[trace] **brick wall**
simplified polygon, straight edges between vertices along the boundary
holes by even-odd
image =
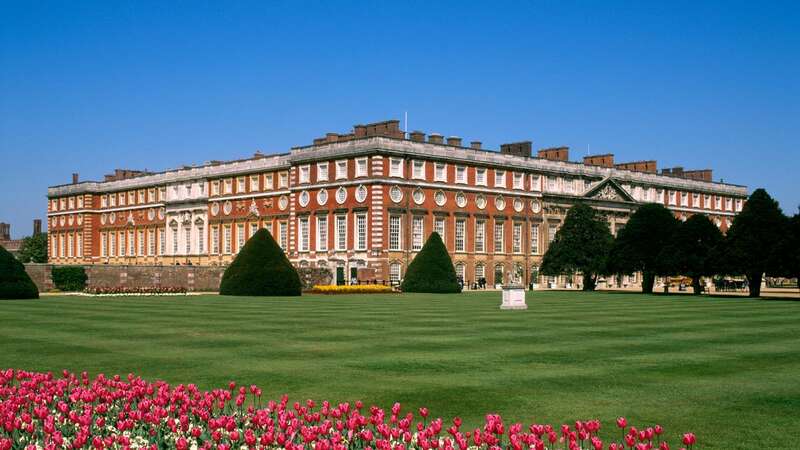
[[[172,266],[86,265],[85,269],[88,277],[87,287],[106,287],[127,286],[132,287],[175,286],[186,287],[188,291],[218,291],[221,277],[226,267],[219,266]],[[25,264],[26,270],[41,292],[52,290],[53,286],[51,276],[52,264]]]

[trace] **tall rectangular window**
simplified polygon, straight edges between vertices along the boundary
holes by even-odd
[[[77,257],[82,257],[83,255],[83,237],[80,231],[77,235],[76,237],[77,243]]]
[[[250,181],[250,192],[255,192],[259,191],[259,176],[257,175],[251,175],[249,179]]]
[[[211,254],[218,254],[219,250],[219,228],[216,224],[211,227]]]
[[[466,223],[465,219],[456,219],[455,224],[455,252],[465,252],[465,237]]]
[[[548,243],[552,243],[554,241],[557,231],[557,225],[549,225],[548,230]]]
[[[494,225],[494,249],[495,253],[505,253],[504,240],[504,223],[496,221]]]
[[[446,164],[437,162],[434,167],[435,167],[434,176],[435,181],[442,182],[447,182],[446,169]]]
[[[522,253],[522,223],[513,223],[512,244],[512,253]]]
[[[401,250],[401,217],[394,215],[389,217],[389,250]]]
[[[530,189],[533,191],[541,191],[541,177],[538,175],[532,174],[530,178]]]
[[[343,215],[337,215],[335,219],[335,249],[338,251],[342,251],[347,249],[347,216]]]
[[[191,226],[187,226],[185,227],[184,228],[184,237],[185,243],[184,241],[185,246],[184,248],[186,256],[192,253],[191,248],[192,239],[191,238]]]
[[[288,187],[288,172],[284,171],[280,172],[278,176],[278,180],[279,188],[283,189]]]
[[[506,174],[505,170],[497,170],[497,169],[494,171],[495,175],[495,187],[499,187],[506,188]]]
[[[74,238],[72,233],[69,233],[67,237],[67,256],[69,257],[73,257],[74,242]]]
[[[535,255],[539,253],[539,224],[531,224],[530,244],[531,248],[531,253]]]
[[[299,232],[298,247],[298,251],[305,252],[309,250],[309,219],[306,215],[306,217],[300,217],[298,220],[298,228]]]
[[[390,168],[389,175],[393,177],[403,177],[403,160],[399,158],[390,158]]]
[[[340,160],[336,161],[336,179],[346,179],[347,177],[347,160]]]
[[[310,181],[310,167],[309,165],[299,166],[299,183],[309,183]]]
[[[475,225],[475,252],[485,252],[485,224],[484,220],[476,220]]]
[[[672,205],[676,205],[676,192],[674,191],[669,191],[669,204]]]
[[[237,180],[237,193],[242,193],[246,192],[246,179],[243,177],[238,177]],[[187,192],[190,188],[190,186],[187,186]]]
[[[259,228],[258,224],[257,222],[253,222],[251,223],[250,224],[249,237],[250,237],[254,236],[257,232]]]
[[[264,174],[264,190],[271,190],[274,188],[273,175],[272,173],[267,173],[269,174]]]
[[[59,245],[60,247],[59,252],[59,256],[63,258],[64,257],[66,256],[65,250],[66,242],[65,238],[63,234],[62,233],[59,237]]]
[[[715,196],[715,209],[720,210],[721,208],[721,197],[717,196]]]
[[[486,169],[482,168],[476,168],[475,171],[475,184],[478,185],[486,185]]]
[[[416,251],[421,250],[423,245],[423,241],[424,225],[422,217],[414,217],[412,223],[412,250]]]
[[[156,245],[155,234],[155,230],[153,229],[149,229],[148,232],[148,255],[151,256],[155,255]]]
[[[224,225],[223,233],[224,251],[225,254],[232,254],[232,246],[231,225],[227,224],[229,225]]]
[[[197,242],[198,254],[203,255],[205,252],[204,244],[205,242],[204,228],[203,224],[199,224],[197,228]]]
[[[367,214],[358,214],[355,216],[356,222],[356,250],[367,250]]]
[[[329,177],[329,164],[326,162],[322,163],[317,163],[317,182],[328,181]]]
[[[688,206],[688,193],[686,192],[682,192],[681,195],[681,206],[686,207]]]
[[[413,164],[412,178],[417,179],[425,179],[425,161],[415,160],[414,159]]]
[[[159,232],[159,249],[158,254],[161,255],[165,254],[166,250],[166,236],[165,229],[160,227]]]
[[[467,182],[466,167],[464,166],[456,166],[455,171],[455,183],[466,184]]]
[[[103,232],[101,235],[101,256],[104,257],[108,256],[107,249],[107,233]]]
[[[219,180],[213,180],[211,183],[211,196],[215,196],[219,195],[220,191],[219,184],[220,184]]]
[[[368,158],[359,158],[355,160],[356,165],[355,170],[355,177],[364,177],[368,176]]]
[[[438,233],[440,236],[443,242],[446,242],[445,235],[445,218],[440,217],[436,217],[434,220],[434,232]]]
[[[128,234],[128,239],[129,255],[131,256],[135,256],[135,235],[133,230],[130,230]]]
[[[172,255],[177,255],[178,253],[178,247],[179,243],[178,234],[178,230],[177,226],[173,226],[175,227],[172,227]]]
[[[317,216],[317,234],[316,245],[317,251],[327,251],[328,247],[327,245],[328,241],[328,231],[327,216]]]
[[[239,223],[236,230],[237,236],[236,235],[237,241],[237,245],[236,250],[237,254],[241,250],[244,245],[245,241],[245,224],[243,223]]]
[[[524,189],[524,174],[515,172],[513,175],[513,188],[516,189]]]
[[[125,237],[126,233],[123,231],[119,233],[118,247],[119,249],[119,256],[123,256],[122,257],[126,256],[126,247]]]
[[[51,254],[53,257],[57,257],[57,237],[56,235],[52,235],[50,236],[51,242]]]

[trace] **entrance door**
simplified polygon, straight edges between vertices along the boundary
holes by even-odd
[[[350,270],[350,283],[352,284],[356,284],[357,282],[358,271],[357,267],[351,267]]]
[[[345,274],[344,267],[337,267],[336,270],[336,284],[339,285],[344,285],[345,283]]]

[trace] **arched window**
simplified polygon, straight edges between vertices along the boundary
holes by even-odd
[[[534,284],[538,284],[539,282],[539,270],[538,266],[533,265],[531,268],[530,278],[530,282]]]
[[[475,282],[479,282],[481,279],[485,278],[485,267],[483,263],[480,263],[475,266]]]
[[[455,264],[455,270],[457,277],[458,278],[463,282],[465,282],[465,264],[460,262]]]
[[[494,282],[497,286],[497,284],[502,284],[504,281],[504,266],[501,264],[497,264],[494,268]]]
[[[520,263],[515,263],[514,265],[513,276],[513,282],[518,284],[523,282],[524,273],[524,269],[522,264]]]

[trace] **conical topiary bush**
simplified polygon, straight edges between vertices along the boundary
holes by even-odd
[[[409,265],[400,288],[405,292],[432,293],[457,293],[461,291],[452,261],[442,240],[438,233],[433,232],[428,239],[423,247]]]
[[[0,299],[34,299],[39,298],[39,294],[38,289],[26,272],[23,264],[4,248],[0,245]]]
[[[267,230],[262,228],[255,233],[246,243],[230,266],[224,272],[220,286],[220,294],[225,295],[250,296],[296,296],[301,295],[301,284],[298,274],[287,258],[282,250]]]

